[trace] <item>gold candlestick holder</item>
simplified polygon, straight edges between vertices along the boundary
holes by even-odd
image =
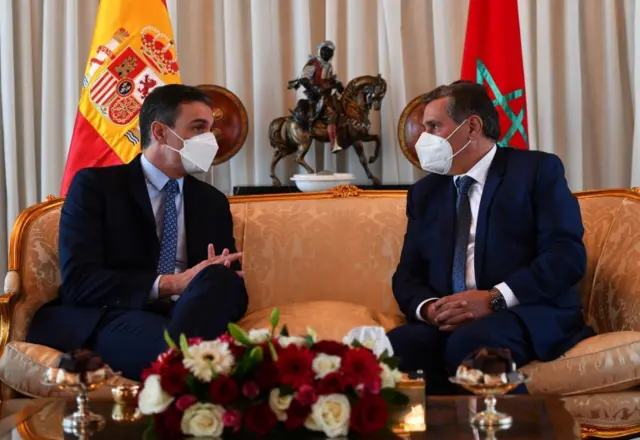
[[[402,379],[397,385],[397,389],[409,398],[409,403],[403,410],[394,415],[394,421],[392,431],[403,438],[409,438],[411,433],[422,432],[427,430],[426,420],[425,384],[422,371],[419,371],[410,376],[405,374]]]

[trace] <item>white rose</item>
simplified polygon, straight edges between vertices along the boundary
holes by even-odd
[[[321,431],[329,438],[334,438],[347,435],[349,426],[350,414],[351,408],[348,400],[346,396],[341,394],[332,394],[319,397],[316,403],[312,405],[312,411],[310,416],[305,423],[305,427],[310,430]]]
[[[287,417],[286,411],[288,410],[291,404],[294,395],[280,396],[280,392],[277,388],[271,390],[269,397],[269,405],[271,409],[276,415],[279,421],[286,421]]]
[[[312,363],[312,369],[316,374],[316,379],[321,379],[331,373],[338,371],[341,365],[341,358],[337,356],[331,356],[320,352],[314,359]]]
[[[269,337],[271,333],[268,329],[253,329],[251,330],[250,330],[248,335],[249,339],[252,344],[260,344],[265,342],[268,341]]]
[[[384,363],[380,363],[382,370],[380,376],[382,380],[381,388],[395,388],[396,384],[402,380],[402,376],[401,372],[397,369],[391,369],[388,365]]]
[[[208,403],[196,403],[187,409],[184,413],[181,422],[181,429],[183,434],[198,437],[219,437],[223,434],[224,426],[222,420],[222,416],[224,412],[224,408],[220,406]]]
[[[294,345],[298,347],[302,347],[307,344],[305,338],[298,336],[279,336],[278,341],[281,346],[282,347],[286,347],[293,344]]]
[[[159,375],[149,375],[144,383],[143,388],[139,395],[138,402],[138,406],[141,413],[146,415],[162,413],[166,410],[173,401],[175,399],[162,389]]]

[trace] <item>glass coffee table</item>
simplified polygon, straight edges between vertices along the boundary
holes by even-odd
[[[549,397],[509,396],[499,399],[499,409],[513,416],[513,424],[507,429],[495,432],[486,432],[469,424],[469,418],[476,412],[484,409],[483,399],[474,397],[460,396],[456,397],[434,397],[426,399],[426,409],[414,407],[412,416],[403,418],[410,423],[403,425],[404,431],[396,427],[396,433],[387,433],[365,438],[380,439],[452,440],[499,439],[548,439],[571,440],[580,438],[580,428],[558,399]],[[29,439],[45,440],[79,438],[62,432],[62,418],[75,410],[75,401],[60,399],[15,399],[0,403],[0,440]],[[92,411],[102,415],[106,421],[105,428],[89,438],[96,439],[142,439],[149,423],[144,419],[124,421],[133,415],[132,411],[128,413],[110,401],[92,401],[89,406]],[[292,438],[326,438],[321,435],[305,436],[298,434]],[[255,438],[249,435],[235,438]]]

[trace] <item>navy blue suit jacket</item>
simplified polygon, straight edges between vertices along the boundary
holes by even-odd
[[[78,172],[71,183],[61,214],[59,230],[59,256],[62,282],[58,298],[43,307],[35,316],[27,340],[66,351],[83,346],[93,332],[105,310],[139,310],[147,308],[150,292],[156,278],[160,247],[155,222],[139,156],[127,165],[84,169]],[[192,176],[186,176],[183,184],[187,256],[189,268],[207,258],[207,246],[211,242],[219,254],[225,247],[236,253],[231,212],[227,198],[220,191]],[[234,263],[233,269],[240,270],[239,263]]]
[[[557,156],[541,152],[498,148],[484,186],[478,215],[474,260],[477,289],[488,290],[505,281],[520,302],[509,310],[519,316],[529,332],[534,350],[541,360],[554,359],[591,332],[583,321],[577,285],[584,275],[586,266],[586,252],[582,237],[584,232],[579,206],[565,179],[563,165]],[[455,233],[455,209],[456,193],[452,177],[431,174],[414,184],[408,192],[407,205],[408,225],[399,265],[393,277],[393,291],[400,308],[409,320],[416,320],[416,309],[421,302],[429,298],[440,298],[453,292],[451,279]]]

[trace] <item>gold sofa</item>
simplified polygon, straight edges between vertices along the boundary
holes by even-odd
[[[341,186],[330,192],[318,193],[230,197],[237,247],[245,252],[243,263],[249,299],[248,313],[239,324],[246,329],[266,327],[271,309],[277,305],[281,311],[281,321],[286,323],[292,333],[304,332],[307,326],[314,328],[321,338],[341,339],[353,326],[380,325],[388,330],[404,322],[392,294],[390,281],[398,260],[406,225],[404,191],[364,191],[352,186]],[[531,376],[528,387],[532,394],[563,394],[584,425],[598,432],[640,431],[640,238],[640,190],[604,190],[579,193],[588,253],[587,272],[581,286],[585,319],[598,332],[597,336],[581,343],[555,362],[531,364],[522,368]],[[5,280],[5,294],[0,297],[0,374],[2,398],[10,398],[18,393],[31,396],[50,396],[59,393],[39,384],[44,368],[53,364],[58,353],[52,349],[23,342],[32,316],[41,305],[55,297],[60,280],[57,253],[59,215],[63,200],[52,197],[22,212],[14,227],[9,248],[9,271]],[[94,398],[106,397],[103,389]]]

